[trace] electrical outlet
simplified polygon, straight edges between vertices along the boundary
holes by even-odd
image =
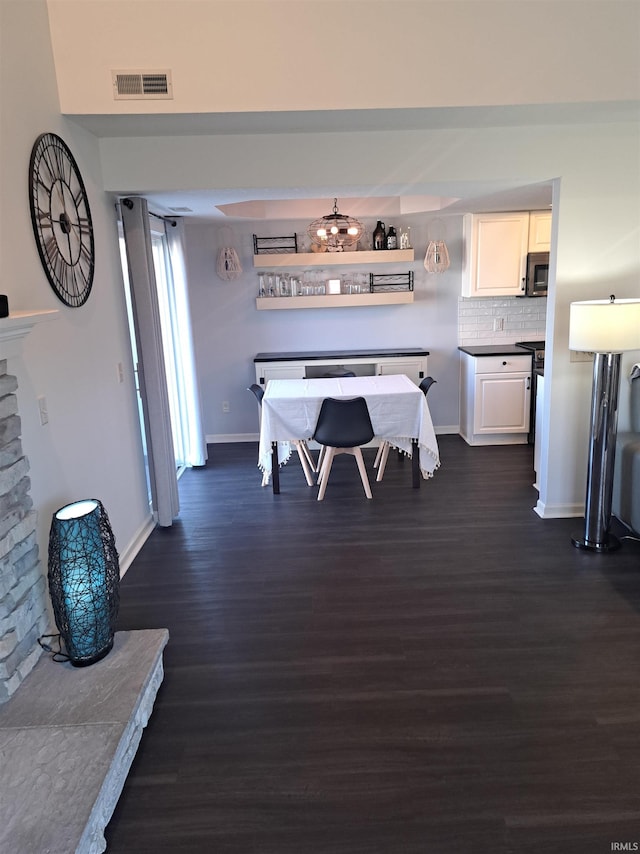
[[[504,318],[494,318],[493,323],[493,331],[503,331],[504,327]]]
[[[592,362],[594,357],[594,352],[575,351],[571,350],[570,353],[570,362]]]
[[[40,418],[40,422],[43,426],[48,423],[48,414],[46,398],[43,396],[38,397],[38,403]]]
[[[223,413],[229,413],[230,409],[230,406],[228,401],[223,401],[222,404],[222,409]]]

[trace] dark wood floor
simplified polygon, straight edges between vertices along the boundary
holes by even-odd
[[[470,448],[457,436],[440,437],[442,468],[418,491],[410,489],[411,465],[391,456],[383,483],[373,485],[374,501],[365,499],[353,458],[337,458],[323,503],[306,485],[297,460],[282,469],[280,496],[260,487],[256,445],[213,445],[208,467],[188,472],[180,482],[182,515],[172,529],[156,529],[122,581],[119,629],[169,628],[165,680],[107,834],[109,854],[255,854],[605,854],[615,842],[640,844],[640,544],[627,540],[617,554],[597,555],[576,550],[569,539],[582,531],[581,520],[540,520],[536,513],[529,446]]]

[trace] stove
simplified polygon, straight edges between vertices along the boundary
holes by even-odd
[[[545,340],[538,340],[536,341],[528,341],[516,342],[516,346],[520,347],[531,352],[533,356],[533,367],[539,373],[544,370],[545,350]]]
[[[531,389],[530,426],[529,428],[528,439],[529,444],[535,445],[535,437],[536,406],[537,388],[537,376],[544,376],[545,344],[545,340],[538,340],[534,341],[528,341],[516,342],[516,346],[528,351],[532,354],[532,360],[533,368],[532,372]]]

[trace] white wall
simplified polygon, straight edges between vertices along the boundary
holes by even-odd
[[[2,0],[0,7],[1,106],[0,215],[1,292],[8,294],[10,310],[58,309],[58,319],[38,325],[25,342],[22,357],[9,360],[8,372],[18,374],[23,449],[30,462],[31,494],[39,516],[38,537],[41,558],[46,572],[48,535],[52,512],[67,502],[87,497],[101,498],[110,517],[121,557],[125,563],[150,520],[136,410],[113,205],[102,190],[97,139],[65,120],[59,114],[45,0]],[[65,306],[55,296],[40,265],[30,219],[27,179],[30,152],[37,136],[45,130],[59,134],[72,149],[87,187],[95,228],[97,262],[93,292],[85,306],[74,310]],[[48,402],[49,424],[40,426],[37,398],[43,394]],[[119,361],[125,365],[125,384],[117,383],[116,366]]]
[[[319,6],[316,0],[171,0],[91,0],[49,0],[57,72],[63,113],[212,113],[284,110],[324,110],[506,105],[623,100],[636,97],[640,68],[638,49],[639,8],[637,2],[548,0],[327,0]],[[111,69],[172,69],[174,86],[174,101],[113,101],[111,85]]]
[[[429,217],[402,217],[402,224],[410,226],[415,255],[414,263],[380,267],[348,267],[358,272],[397,272],[414,271],[414,303],[409,305],[270,311],[257,311],[255,301],[257,294],[257,273],[253,267],[253,233],[263,236],[303,233],[308,223],[295,222],[242,223],[233,225],[234,246],[239,254],[243,268],[243,277],[232,282],[220,281],[215,271],[218,248],[223,245],[225,229],[193,224],[186,227],[189,284],[205,434],[212,440],[257,432],[257,414],[255,401],[245,388],[256,380],[253,359],[257,352],[408,347],[421,347],[429,350],[428,370],[438,381],[437,393],[431,392],[430,405],[436,427],[444,431],[458,429],[458,377],[457,324],[458,296],[460,290],[462,218],[458,216],[447,220],[446,235],[452,259],[451,269],[442,275],[427,274],[423,266]],[[222,414],[222,400],[230,401],[230,413]],[[364,221],[370,231],[376,223]]]
[[[100,142],[105,188],[116,191],[165,189],[175,187],[227,187],[260,188],[315,185],[334,187],[335,196],[349,196],[347,189],[354,185],[373,187],[372,194],[383,193],[389,184],[411,187],[459,181],[535,183],[555,179],[554,226],[557,238],[556,276],[547,301],[547,398],[544,423],[549,455],[543,454],[539,511],[544,515],[581,515],[584,502],[588,420],[591,380],[588,365],[568,362],[568,304],[575,299],[599,298],[613,292],[620,298],[638,296],[640,277],[640,124],[611,124],[565,125],[428,131],[180,137],[155,137],[153,158],[149,158],[147,139],[109,138]],[[353,331],[344,326],[340,335],[350,341]],[[215,313],[210,312],[210,334],[214,334]],[[356,159],[342,156],[345,151],[358,151]],[[620,426],[625,427],[625,410],[622,406]]]
[[[255,380],[253,357],[259,352],[407,347],[422,347],[429,350],[428,372],[438,380],[437,390],[430,395],[430,408],[437,432],[459,432],[459,343],[506,343],[545,337],[546,300],[494,300],[464,299],[460,297],[462,269],[462,216],[423,216],[404,217],[388,224],[410,226],[415,254],[414,263],[380,267],[358,265],[332,269],[328,272],[414,272],[414,303],[410,305],[257,312],[255,302],[257,291],[257,272],[253,267],[253,233],[264,236],[304,234],[307,222],[240,222],[228,227],[192,224],[186,225],[189,284],[204,426],[209,442],[256,438],[257,414],[254,398],[246,393],[247,386]],[[426,274],[423,263],[429,234],[445,236],[452,264],[445,274]],[[227,240],[238,252],[243,269],[242,277],[232,282],[221,281],[215,273],[218,250]],[[503,332],[493,332],[493,316],[506,319]],[[222,413],[222,401],[229,401],[229,413]],[[370,232],[376,222],[364,222]],[[286,268],[293,276],[297,268]]]
[[[49,0],[62,110],[87,114],[174,113],[179,121],[176,137],[154,137],[151,158],[148,138],[107,138],[100,141],[105,190],[127,193],[174,189],[306,187],[333,187],[337,197],[353,186],[370,187],[372,196],[391,188],[454,185],[531,183],[556,179],[557,277],[548,300],[544,431],[548,440],[539,475],[542,515],[581,514],[584,496],[590,379],[588,366],[568,362],[568,307],[572,299],[598,297],[614,290],[619,297],[638,296],[639,267],[640,124],[574,124],[576,111],[556,112],[557,125],[497,126],[504,112],[476,108],[465,126],[465,114],[436,113],[450,122],[447,130],[216,136],[189,136],[189,113],[456,106],[511,105],[635,101],[640,98],[640,4],[615,0],[588,2],[534,0],[519,2],[340,2],[326,4],[340,13],[340,26],[331,15],[319,16],[316,2],[167,2],[121,3],[110,0]],[[111,68],[169,67],[174,73],[174,102],[113,102],[109,72]],[[322,68],[327,75],[325,87],[310,86],[308,70]],[[345,86],[343,70],[345,58],[350,74]],[[393,129],[391,113],[383,114]]]

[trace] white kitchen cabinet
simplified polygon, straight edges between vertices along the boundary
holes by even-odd
[[[550,252],[552,215],[550,211],[536,211],[529,214],[529,228],[528,251],[532,253],[539,252]]]
[[[256,381],[265,387],[269,380],[274,379],[301,379],[305,377],[305,368],[304,364],[296,362],[286,363],[276,362],[278,363],[263,363],[261,366],[256,365],[256,369],[260,367],[260,371],[256,370]]]
[[[404,374],[410,378],[417,386],[426,375],[426,357],[419,357],[410,359],[395,359],[376,363],[376,375],[391,374]]]
[[[352,370],[357,376],[374,376],[382,374],[405,374],[417,385],[427,374],[427,363],[428,351],[412,348],[408,350],[386,351],[338,351],[295,353],[260,353],[254,358],[256,382],[265,388],[270,379],[294,379],[322,377],[327,372],[342,369]]]
[[[529,235],[529,212],[508,212],[504,213],[468,214],[463,217],[464,247],[462,287],[462,297],[506,297],[519,296],[524,293]]]
[[[474,356],[461,352],[461,368],[460,433],[469,445],[527,444],[529,429],[532,361],[529,355],[500,355]]]

